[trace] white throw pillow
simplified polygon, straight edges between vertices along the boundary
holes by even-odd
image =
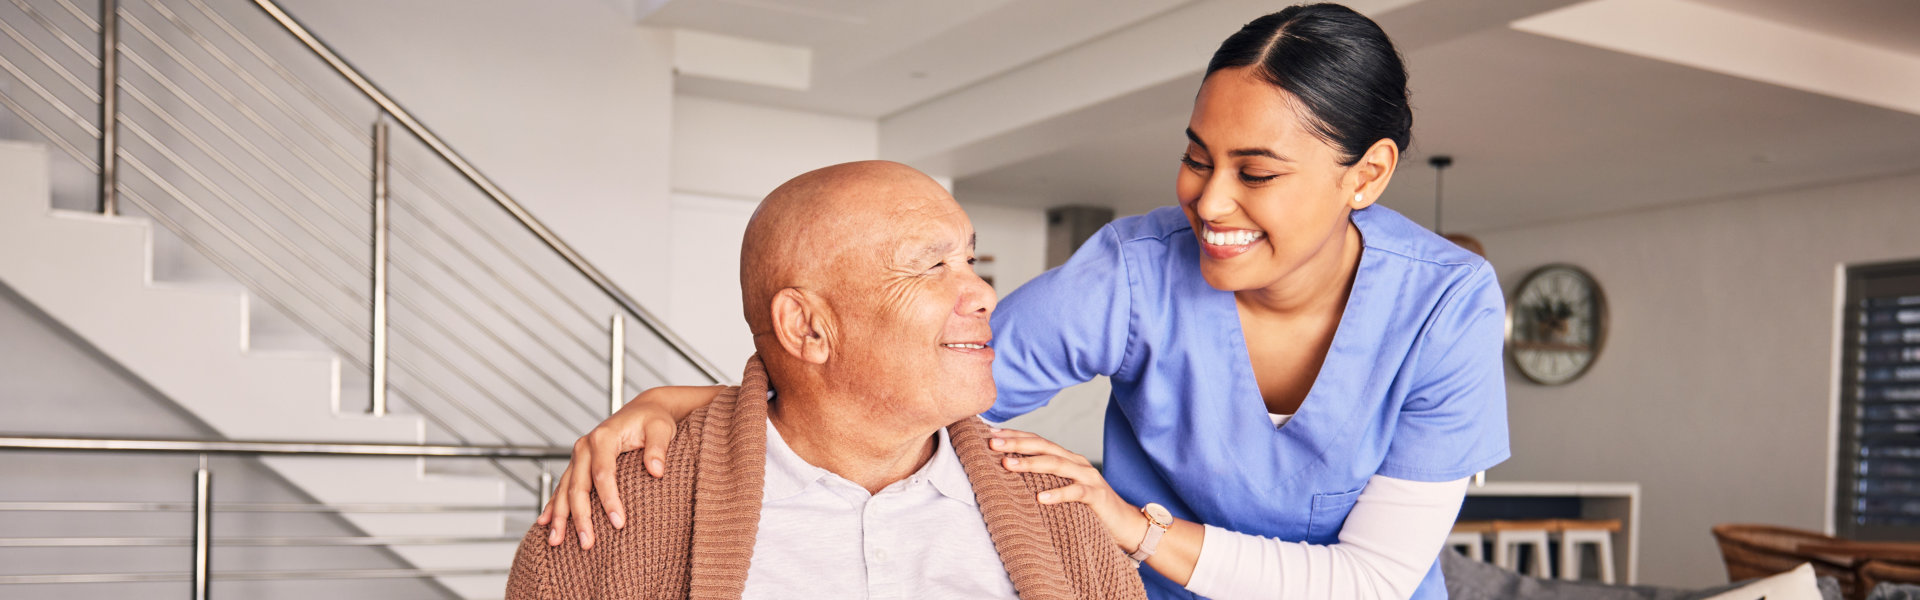
[[[1816,580],[1814,571],[1810,563],[1803,563],[1789,571],[1754,581],[1738,588],[1711,597],[1705,600],[1822,600]]]

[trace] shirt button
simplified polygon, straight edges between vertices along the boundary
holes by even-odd
[[[875,562],[884,563],[887,559],[888,555],[884,549],[879,549],[874,552],[873,558]]]

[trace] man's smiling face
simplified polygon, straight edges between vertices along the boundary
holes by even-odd
[[[987,410],[995,399],[989,318],[996,304],[995,291],[974,272],[974,229],[954,197],[930,177],[899,163],[870,161],[828,167],[796,178],[768,196],[750,224],[743,249],[742,287],[749,321],[763,358],[810,373],[837,393],[858,398],[858,416],[876,427],[909,431],[939,427]]]
[[[944,189],[922,176],[889,187],[894,203],[863,221],[851,244],[839,256],[841,283],[828,297],[844,330],[837,343],[840,367],[850,371],[848,381],[866,381],[875,387],[876,411],[942,425],[987,410],[995,398],[989,318],[996,303],[995,291],[974,272],[974,231],[965,213]]]

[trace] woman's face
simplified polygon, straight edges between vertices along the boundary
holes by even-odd
[[[1340,165],[1340,152],[1311,133],[1294,96],[1241,68],[1219,70],[1204,80],[1188,125],[1189,144],[1182,156],[1176,194],[1201,246],[1200,269],[1210,285],[1225,292],[1271,288],[1328,248],[1337,248],[1347,228],[1349,211],[1367,207],[1380,190],[1364,188],[1354,169]],[[1363,192],[1363,200],[1355,201],[1355,191]]]

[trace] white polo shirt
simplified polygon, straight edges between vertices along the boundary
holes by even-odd
[[[767,424],[767,456],[762,512],[744,594],[747,599],[800,598],[890,599],[895,598],[1017,598],[1011,580],[989,536],[970,483],[944,428],[939,431],[935,454],[918,472],[871,495],[861,486],[803,460],[786,444],[770,420]]]

